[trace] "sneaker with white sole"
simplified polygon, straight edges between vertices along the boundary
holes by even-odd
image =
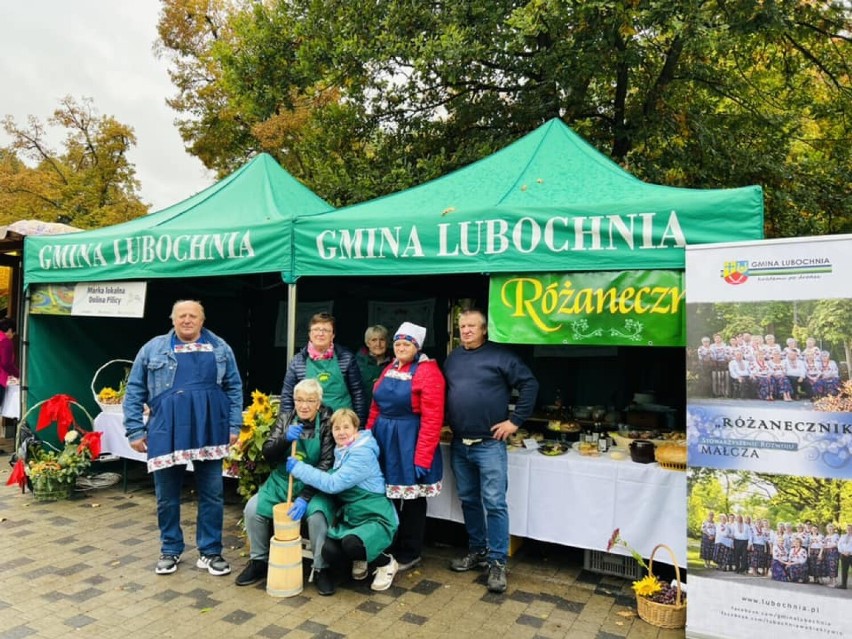
[[[368,562],[363,560],[354,560],[352,564],[352,570],[351,574],[353,579],[360,581],[366,579],[368,575]]]
[[[231,570],[230,566],[226,560],[219,554],[213,555],[200,555],[196,563],[196,567],[203,570],[207,570],[211,575],[218,576],[229,574]]]
[[[383,591],[389,589],[393,582],[393,579],[398,570],[398,565],[396,560],[392,557],[387,565],[376,568],[374,572],[374,578],[370,588],[375,591]]]
[[[162,575],[171,574],[176,572],[178,563],[180,563],[180,555],[161,554],[155,568],[155,574]]]

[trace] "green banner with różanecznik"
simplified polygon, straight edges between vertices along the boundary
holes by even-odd
[[[624,271],[497,275],[490,277],[488,337],[497,342],[535,344],[590,345],[628,345],[685,346],[683,272],[667,270],[632,270]]]

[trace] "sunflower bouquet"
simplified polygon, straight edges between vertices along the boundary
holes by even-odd
[[[228,474],[238,478],[238,492],[246,500],[256,493],[261,485],[270,475],[271,468],[262,453],[262,448],[277,417],[280,403],[267,395],[255,389],[252,393],[252,402],[243,413],[243,424],[237,442],[233,445],[225,462],[225,467]]]
[[[685,627],[686,614],[686,592],[681,589],[680,573],[673,551],[667,546],[659,544],[654,548],[648,562],[620,536],[620,528],[613,531],[607,545],[607,553],[615,546],[621,546],[627,549],[640,566],[648,573],[640,580],[633,582],[632,587],[637,599],[637,610],[640,618],[655,626],[672,629]],[[665,548],[670,554],[674,563],[676,578],[676,585],[666,584],[653,574],[653,557],[659,548]]]

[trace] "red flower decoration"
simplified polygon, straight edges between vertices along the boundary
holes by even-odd
[[[97,459],[101,453],[101,438],[103,433],[99,431],[95,431],[93,432],[89,432],[84,435],[81,442],[78,447],[78,453],[82,453],[86,449],[90,450],[91,459]]]
[[[56,421],[57,425],[57,434],[60,441],[63,441],[69,427],[74,421],[71,406],[71,402],[75,402],[74,398],[68,395],[58,394],[45,401],[40,411],[36,429],[38,431],[48,427],[52,422]]]

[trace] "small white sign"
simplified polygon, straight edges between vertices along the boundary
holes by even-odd
[[[144,311],[147,283],[143,281],[125,281],[123,282],[92,282],[76,284],[75,288],[71,314],[77,316],[127,317],[144,318]]]
[[[524,447],[529,450],[535,450],[539,448],[539,443],[536,439],[532,438],[525,438],[523,442]]]

